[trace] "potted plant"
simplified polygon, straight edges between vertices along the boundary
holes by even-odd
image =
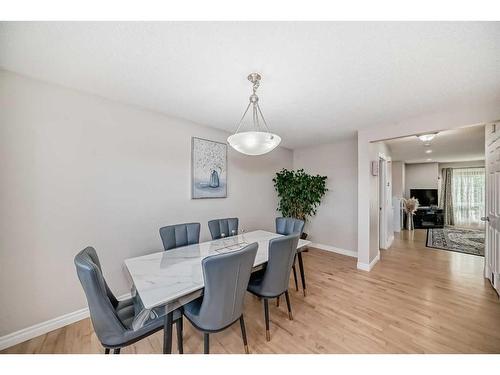
[[[315,215],[322,198],[328,190],[326,187],[326,182],[327,176],[311,175],[305,173],[303,169],[293,170],[282,169],[281,171],[276,173],[276,177],[273,180],[275,189],[278,195],[279,200],[277,210],[281,212],[284,217],[291,217],[306,221],[310,217]],[[304,240],[307,236],[307,233],[303,233],[302,237]]]

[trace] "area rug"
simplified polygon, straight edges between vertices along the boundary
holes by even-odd
[[[480,256],[484,256],[485,240],[485,231],[478,229],[471,229],[448,227],[443,228],[436,228],[428,229],[427,236],[426,246],[432,248],[440,249],[457,252]]]

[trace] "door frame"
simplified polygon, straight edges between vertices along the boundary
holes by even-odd
[[[385,250],[389,249],[395,236],[389,236],[389,228],[393,229],[391,223],[389,223],[389,218],[391,217],[387,203],[389,201],[391,201],[391,197],[388,197],[388,188],[392,185],[388,178],[389,174],[388,169],[390,162],[392,161],[390,157],[383,153],[379,152],[378,155],[379,170],[378,177],[378,207],[379,209],[378,222],[379,249],[383,249]]]

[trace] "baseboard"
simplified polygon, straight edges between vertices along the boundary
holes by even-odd
[[[84,308],[49,320],[48,320],[0,337],[0,350],[2,350],[52,331],[65,326],[71,324],[89,317],[89,308]],[[120,300],[130,298],[132,294],[128,293],[117,298]]]
[[[380,257],[380,251],[377,255],[369,264],[365,263],[358,262],[357,265],[357,269],[363,270],[368,272],[372,270],[376,263],[379,261]]]
[[[315,248],[344,255],[357,258],[357,256],[358,256],[356,251],[348,250],[331,246],[318,243],[312,243],[308,246]]]

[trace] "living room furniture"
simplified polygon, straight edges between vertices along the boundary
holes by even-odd
[[[439,208],[431,207],[421,207],[417,209],[413,218],[414,220],[414,226],[416,229],[427,228],[443,228],[444,224],[444,213],[443,209]]]

